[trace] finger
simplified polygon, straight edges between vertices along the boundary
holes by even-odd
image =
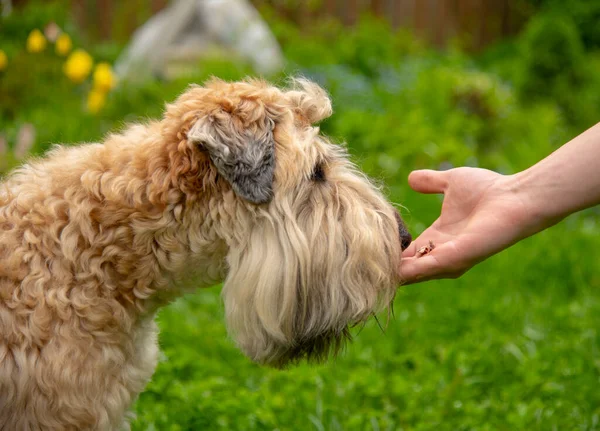
[[[413,257],[416,253],[417,248],[414,240],[401,254],[402,258],[408,258]]]
[[[400,267],[400,275],[403,285],[413,284],[411,283],[421,282],[436,278],[439,278],[443,271],[439,263],[436,258],[430,255],[426,255],[421,257],[417,257],[403,258]]]
[[[446,189],[448,185],[448,171],[418,170],[410,173],[408,180],[410,187],[417,192],[429,194],[439,193],[443,193]]]
[[[439,264],[436,259],[431,256],[426,255],[426,256],[406,258],[402,258],[400,269],[400,276],[403,282],[403,285],[409,284],[420,281],[424,281],[431,277],[435,276],[439,270]]]

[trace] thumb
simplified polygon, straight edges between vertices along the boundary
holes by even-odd
[[[429,194],[436,193],[443,193],[447,187],[448,183],[448,177],[449,171],[422,170],[418,170],[410,173],[408,180],[410,187],[417,192]]]

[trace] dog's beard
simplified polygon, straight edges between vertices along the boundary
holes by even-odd
[[[279,368],[305,360],[308,362],[314,362],[318,363],[323,362],[329,358],[337,356],[343,349],[347,341],[351,341],[352,338],[349,327],[345,327],[341,330],[334,330],[327,332],[308,338],[299,338],[286,349],[279,349],[278,354],[272,360],[268,360],[267,364],[274,367]]]
[[[228,262],[230,270],[223,290],[228,328],[244,353],[257,362],[278,367],[304,359],[319,362],[336,355],[350,338],[349,327],[366,320],[375,313],[388,306],[394,298],[400,254],[400,246],[393,209],[378,194],[357,178],[360,189],[339,187],[336,191],[341,196],[336,207],[327,192],[322,192],[320,197],[310,194],[310,207],[302,203],[302,195],[297,195],[293,202],[274,202],[262,219],[253,226],[244,245],[230,252]],[[358,190],[364,193],[366,188],[368,196],[353,196]],[[351,205],[359,201],[363,205]]]

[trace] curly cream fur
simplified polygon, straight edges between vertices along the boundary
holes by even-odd
[[[163,120],[130,127],[122,133],[108,136],[103,143],[54,148],[47,155],[16,170],[0,184],[0,429],[104,430],[126,427],[127,409],[148,382],[156,365],[158,352],[154,319],[156,310],[191,287],[206,287],[224,281],[223,295],[229,332],[243,351],[253,360],[278,367],[302,358],[321,360],[341,346],[350,325],[361,322],[392,300],[398,278],[400,247],[396,214],[377,189],[348,160],[342,148],[327,141],[312,124],[331,115],[331,103],[320,86],[300,80],[289,90],[274,88],[261,81],[230,83],[214,80],[203,87],[192,87],[167,108]],[[198,132],[246,146],[247,136],[273,137],[275,149],[273,200],[258,206],[237,196],[196,139]],[[323,164],[327,180],[319,183],[310,179],[317,163]]]

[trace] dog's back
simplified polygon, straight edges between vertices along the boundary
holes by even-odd
[[[86,236],[94,236],[98,227],[94,226],[89,189],[93,185],[100,187],[98,178],[88,177],[105,171],[106,149],[104,145],[92,144],[76,147],[57,147],[43,160],[33,161],[17,170],[0,184],[0,430],[41,429],[109,429],[120,425],[125,409],[132,402],[130,394],[140,392],[154,368],[157,357],[154,322],[150,319],[137,325],[137,329],[128,334],[123,327],[126,320],[123,305],[115,298],[107,294],[107,285],[100,282],[101,268],[95,266],[95,258],[103,252],[86,244]],[[127,158],[126,148],[117,152]],[[87,259],[77,254],[82,252],[89,252]]]

